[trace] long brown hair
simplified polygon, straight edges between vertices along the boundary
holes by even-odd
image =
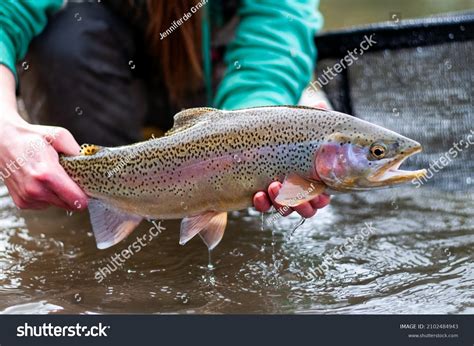
[[[150,49],[150,54],[158,59],[161,69],[165,84],[169,91],[171,100],[176,103],[189,92],[195,91],[198,87],[202,85],[203,75],[202,67],[201,28],[201,11],[197,11],[186,21],[166,37],[162,39],[160,33],[165,33],[172,25],[174,21],[182,18],[185,13],[191,13],[191,7],[195,5],[196,0],[147,0],[147,7],[149,19],[149,23],[147,29],[147,36]]]

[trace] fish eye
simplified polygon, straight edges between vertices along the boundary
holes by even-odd
[[[386,147],[382,144],[381,144],[376,143],[371,146],[370,151],[372,156],[377,159],[382,159],[386,154]]]

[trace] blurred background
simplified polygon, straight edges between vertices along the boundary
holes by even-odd
[[[325,23],[323,31],[333,30],[350,26],[394,20],[392,15],[397,15],[400,20],[411,18],[424,17],[441,13],[470,10],[474,9],[474,1],[470,0],[405,0],[391,1],[369,0],[360,0],[356,1],[348,0],[320,0],[320,11],[324,14]]]

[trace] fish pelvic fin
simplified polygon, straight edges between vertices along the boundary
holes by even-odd
[[[80,155],[83,155],[88,156],[93,155],[105,148],[97,145],[89,144],[82,144],[81,146]]]
[[[284,180],[281,188],[275,200],[278,204],[291,207],[295,207],[303,203],[311,200],[323,193],[326,189],[326,185],[318,181],[307,179],[295,174],[289,174]]]
[[[97,244],[97,248],[102,249],[108,248],[118,243],[127,237],[139,224],[142,220],[142,217],[122,212],[109,205],[106,203],[96,199],[90,199],[88,206],[93,231]]]
[[[227,222],[227,212],[221,212],[210,211],[194,216],[184,218],[181,223],[180,238],[179,245],[184,245],[198,233],[208,248],[210,250],[214,249],[220,242],[223,236]]]
[[[174,117],[174,124],[172,128],[165,134],[167,136],[184,130],[190,127],[203,120],[203,116],[209,113],[214,112],[221,112],[217,109],[208,107],[203,107],[199,108],[192,108],[184,110],[178,113]]]

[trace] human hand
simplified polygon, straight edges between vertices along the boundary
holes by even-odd
[[[322,208],[329,204],[330,200],[329,196],[325,194],[320,195],[312,200],[303,203],[293,208],[284,207],[275,202],[275,198],[277,197],[282,184],[279,182],[272,182],[268,188],[268,192],[260,191],[254,194],[253,201],[254,207],[261,212],[265,212],[269,210],[272,205],[284,216],[290,215],[294,210],[304,218],[309,218],[315,215],[318,209]],[[328,108],[325,102],[320,102],[314,106],[320,108]]]
[[[87,207],[87,196],[66,173],[58,161],[58,153],[69,155],[78,155],[80,147],[68,130],[63,128],[50,126],[32,125],[21,119],[14,108],[2,107],[0,106],[0,177],[4,182],[16,206],[21,209],[44,209],[51,205],[70,210],[81,210]]]

